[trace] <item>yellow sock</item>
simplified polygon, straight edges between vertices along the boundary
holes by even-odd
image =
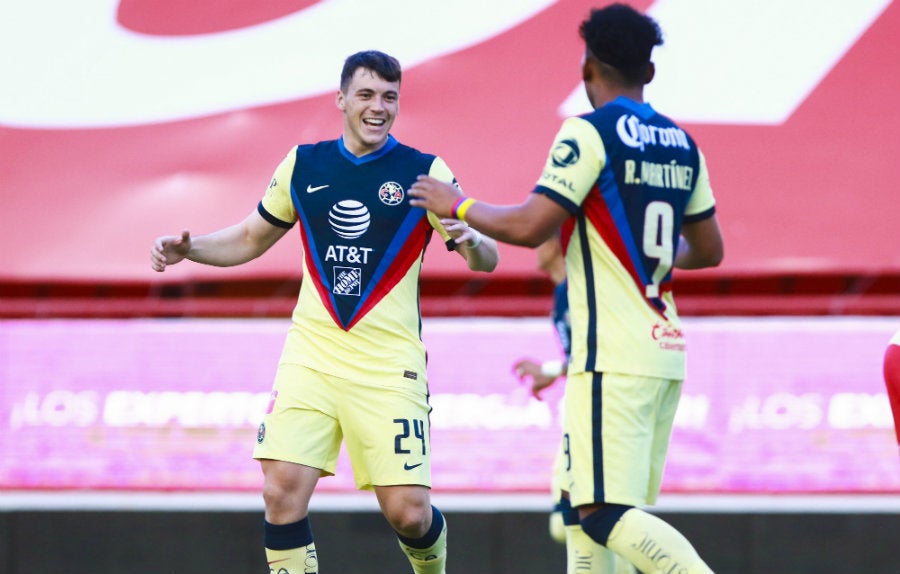
[[[636,508],[632,508],[623,514],[610,533],[606,546],[627,559],[644,574],[713,574],[711,570],[699,556],[688,540],[678,531],[660,518]]]
[[[309,545],[297,548],[285,550],[274,550],[267,548],[265,550],[270,574],[318,574],[318,564],[315,543]]]
[[[635,569],[630,563],[607,548],[597,543],[584,532],[579,524],[566,526],[567,574],[635,574]]]
[[[566,544],[567,540],[566,527],[564,523],[563,513],[560,511],[552,511],[549,516],[549,524],[548,526],[551,539],[560,544]]]
[[[412,567],[415,574],[445,574],[447,551],[447,528],[446,521],[443,525],[441,532],[436,541],[433,545],[427,548],[416,548],[409,546],[401,541],[399,543],[402,550],[407,557]]]

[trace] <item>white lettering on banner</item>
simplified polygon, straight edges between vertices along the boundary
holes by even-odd
[[[173,424],[190,428],[213,427],[240,427],[255,428],[261,420],[270,397],[269,393],[229,392],[177,392],[173,391],[149,392],[114,390],[105,395],[93,390],[74,391],[64,390],[51,390],[46,393],[30,392],[12,405],[8,427],[14,430],[26,427],[89,427],[99,423],[113,427],[161,427]]]
[[[433,428],[447,429],[481,429],[502,430],[532,428],[549,428],[553,421],[553,415],[547,403],[531,399],[524,402],[516,401],[507,395],[499,394],[480,395],[471,393],[461,394],[434,394],[429,400],[433,407],[431,418]]]
[[[59,390],[52,390],[43,395],[36,392],[28,392],[21,402],[17,402],[12,405],[9,423],[9,428],[15,430],[24,427],[40,426],[55,427],[64,427],[68,426],[85,427],[92,425],[97,421],[99,412],[99,393],[88,390],[81,391]]]
[[[261,420],[270,397],[270,393],[216,392],[167,392],[113,391],[107,395],[103,408],[103,422],[109,427],[130,427],[141,426],[158,427],[174,424],[183,427],[256,427]]]
[[[659,21],[665,35],[665,44],[652,52],[657,74],[646,90],[647,99],[655,108],[678,121],[715,124],[782,124],[790,116],[889,5],[891,0],[843,0],[824,3],[820,0],[747,0],[723,2],[719,0],[657,0],[647,11]],[[586,113],[591,109],[583,88],[579,83],[558,111],[563,118]]]
[[[732,409],[729,420],[729,433],[739,433],[745,430],[762,430],[815,429],[825,424],[828,428],[840,430],[873,428],[878,429],[889,429],[894,426],[887,393],[837,393],[827,398],[815,392],[797,395],[786,393],[775,393],[763,397],[752,395],[747,396],[743,402]]]
[[[859,393],[837,393],[831,397],[828,407],[827,419],[830,427],[836,429],[890,428],[894,425],[889,402],[886,393],[875,394]]]
[[[0,53],[18,55],[0,59],[0,124],[27,127],[88,127],[144,124],[188,118],[316,96],[336,90],[339,71],[347,54],[376,46],[400,59],[406,70],[431,59],[469,47],[510,29],[553,4],[555,0],[467,0],[445,1],[368,0],[364,2],[325,0],[283,18],[233,31],[192,36],[156,37],[135,33],[117,26],[115,16],[118,2],[111,0],[44,0],[10,0],[0,4]]]
[[[728,427],[729,432],[736,434],[746,430],[762,430],[812,429],[819,426],[823,419],[824,397],[816,393],[806,393],[798,395],[781,392],[762,397],[755,395],[748,395],[744,401],[733,408],[729,416]]]
[[[708,421],[710,408],[710,399],[706,394],[692,395],[682,394],[679,402],[674,421],[674,427],[689,430],[701,430],[705,429]]]

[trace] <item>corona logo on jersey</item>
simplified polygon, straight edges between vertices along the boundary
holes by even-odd
[[[616,124],[617,133],[621,141],[627,146],[644,151],[646,145],[658,145],[664,147],[680,147],[689,151],[691,147],[685,131],[675,127],[662,127],[643,124],[635,115],[625,114],[620,117]]]

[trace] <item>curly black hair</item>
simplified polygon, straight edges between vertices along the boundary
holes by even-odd
[[[632,83],[641,83],[649,64],[652,48],[663,45],[663,35],[658,23],[652,18],[623,3],[615,3],[604,7],[591,10],[589,17],[581,23],[579,30],[580,36],[584,39],[589,55],[619,70],[625,80]]]

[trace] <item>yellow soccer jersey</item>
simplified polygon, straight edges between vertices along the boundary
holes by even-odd
[[[299,220],[303,251],[302,263],[303,277],[298,301],[282,355],[282,362],[301,364],[319,371],[350,379],[363,380],[378,379],[389,385],[406,386],[426,383],[425,350],[420,336],[421,320],[418,297],[418,285],[423,253],[433,230],[437,230],[449,249],[454,243],[434,214],[410,206],[405,193],[419,174],[426,173],[445,181],[456,182],[443,160],[398,143],[392,136],[381,150],[358,159],[347,151],[340,139],[295,147],[280,164],[259,206],[259,213],[273,224],[289,228]]]
[[[684,376],[684,339],[671,291],[671,271],[683,222],[697,221],[713,215],[715,205],[704,158],[691,138],[681,129],[647,105],[620,98],[591,113],[565,121],[557,135],[535,192],[544,194],[573,214],[563,227],[562,238],[566,256],[572,336],[572,358],[569,375],[584,371],[614,372],[681,380]]]

